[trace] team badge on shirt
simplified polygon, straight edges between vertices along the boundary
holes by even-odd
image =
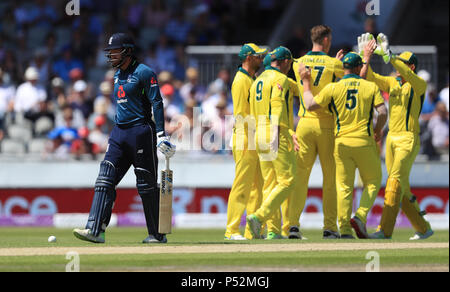
[[[152,77],[151,80],[151,87],[155,87],[159,85],[158,84],[156,78]]]
[[[127,79],[127,83],[138,83],[138,79],[132,75],[129,75]]]

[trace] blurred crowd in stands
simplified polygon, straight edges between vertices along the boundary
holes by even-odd
[[[421,142],[422,146],[421,153],[427,155],[430,160],[438,160],[442,154],[449,154],[449,86],[448,81],[445,88],[438,90],[435,84],[430,82],[431,77],[430,73],[424,70],[419,70],[418,75],[427,81],[428,85],[422,110],[420,118],[421,134]],[[450,79],[447,75],[447,81]]]
[[[0,155],[10,154],[14,155],[35,154],[47,159],[98,159],[106,151],[109,134],[114,124],[115,106],[112,95],[114,70],[108,67],[103,49],[107,37],[117,31],[130,32],[134,37],[138,46],[137,57],[157,73],[165,108],[166,131],[173,136],[178,148],[182,150],[194,149],[217,154],[230,154],[226,149],[231,138],[233,120],[226,117],[232,114],[231,84],[236,68],[224,68],[210,84],[203,85],[199,83],[200,70],[186,58],[185,49],[187,45],[238,45],[236,37],[242,25],[251,27],[256,19],[268,19],[267,14],[279,11],[285,1],[267,0],[193,0],[107,1],[81,0],[81,14],[75,17],[66,15],[65,8],[67,1],[51,0],[1,0],[0,5]],[[430,83],[421,118],[422,125],[423,153],[434,159],[448,152],[448,86],[441,91]],[[291,39],[286,44],[298,58],[308,51],[305,29],[296,28]],[[194,125],[201,126],[199,132],[194,129]]]
[[[169,121],[176,115],[192,112],[192,108],[200,106],[218,117],[230,113],[230,72],[222,69],[217,80],[210,86],[198,86],[198,69],[187,64],[185,50],[187,45],[222,45],[234,43],[240,25],[251,25],[251,18],[242,20],[246,14],[264,18],[269,12],[280,10],[284,1],[262,0],[233,1],[227,0],[111,0],[107,1],[93,0],[80,0],[80,16],[70,16],[65,13],[68,1],[50,0],[1,0],[0,5],[0,154],[16,154],[34,153],[50,159],[89,156],[93,158],[105,152],[110,131],[114,123],[115,106],[112,97],[114,71],[109,68],[103,50],[106,38],[116,31],[131,33],[138,44],[138,58],[153,69],[159,76],[160,85],[166,108],[166,117]],[[220,129],[215,121],[206,127]],[[212,136],[222,135],[224,131],[218,130]],[[168,133],[174,132],[174,128],[168,124]],[[215,96],[208,103],[204,101],[211,96]]]

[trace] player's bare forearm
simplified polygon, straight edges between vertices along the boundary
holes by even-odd
[[[305,89],[304,94],[304,98],[305,106],[308,111],[313,111],[317,110],[321,108],[321,106],[316,103],[314,99],[314,97],[311,91],[310,90],[306,91]]]
[[[369,64],[366,60],[365,62],[366,62],[362,67],[361,71],[360,72],[360,77],[364,79],[367,79],[367,74],[369,70]]]
[[[364,80],[365,79],[367,78],[367,74],[369,70],[370,62],[374,52],[377,47],[377,44],[375,40],[371,40],[365,47],[364,50],[364,54],[363,56],[364,60],[364,64],[361,71],[360,72],[360,78],[361,76]]]
[[[311,70],[304,65],[305,64],[300,64],[298,70],[298,72],[303,84],[303,100],[305,104],[305,106],[308,111],[312,111],[316,110],[320,108],[321,107],[314,102],[314,97],[311,91]]]
[[[376,123],[374,129],[374,136],[376,141],[380,141],[382,136],[382,131],[384,128],[384,127],[386,124],[388,116],[387,115],[387,110],[385,105],[383,104],[376,106],[376,110],[378,114]]]
[[[293,133],[291,136],[293,140],[294,145],[294,149],[297,153],[300,149],[300,145],[298,141],[298,139],[296,133]]]

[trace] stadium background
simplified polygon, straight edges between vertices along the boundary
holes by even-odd
[[[282,44],[290,48],[295,57],[300,57],[310,49],[309,28],[323,22],[334,28],[332,55],[342,48],[348,51],[355,45],[357,35],[367,31],[376,34],[382,30],[389,36],[392,45],[420,52],[420,74],[430,82],[421,119],[422,149],[411,175],[411,185],[422,207],[428,211],[433,225],[448,229],[448,16],[448,0],[427,1],[413,0],[380,1],[380,14],[369,18],[365,11],[369,1],[357,0],[287,1],[264,0],[228,1],[224,0],[184,1],[180,0],[152,1],[81,1],[80,16],[70,16],[65,13],[67,1],[45,0],[13,1],[3,0],[0,7],[0,226],[81,226],[89,209],[93,187],[113,123],[114,107],[111,96],[113,71],[108,67],[102,49],[108,36],[117,31],[126,31],[133,35],[139,47],[138,58],[157,71],[165,106],[167,132],[173,135],[179,150],[172,163],[175,183],[174,222],[177,227],[224,227],[227,197],[234,175],[234,165],[229,146],[232,123],[225,117],[232,114],[230,87],[238,62],[235,55],[244,42],[254,42],[272,48]],[[140,200],[135,188],[135,179],[131,170],[119,186],[113,224],[121,226],[143,225]],[[321,227],[321,172],[318,164],[313,170],[307,208],[308,214],[302,217],[303,226]],[[378,220],[383,200],[383,189],[368,223],[373,226]],[[375,71],[389,74],[392,69],[376,60]],[[32,87],[27,79],[35,79],[36,72],[40,77]],[[403,217],[397,224],[408,226]],[[213,139],[219,143],[200,143]],[[191,122],[180,126],[179,121]]]

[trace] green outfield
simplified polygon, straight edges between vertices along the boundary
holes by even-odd
[[[309,239],[304,241],[282,240],[260,240],[240,242],[223,241],[223,230],[176,230],[168,237],[169,243],[165,245],[144,245],[139,242],[146,237],[145,228],[110,228],[106,237],[107,243],[102,245],[86,243],[75,239],[70,230],[49,228],[0,228],[0,271],[64,271],[73,258],[67,257],[68,252],[76,252],[79,256],[79,271],[241,271],[245,272],[256,271],[365,271],[368,264],[374,259],[369,252],[376,252],[379,257],[379,266],[381,271],[449,271],[449,231],[437,231],[433,237],[425,241],[413,242],[408,241],[413,232],[409,229],[397,230],[393,240],[382,241],[364,240],[339,240],[325,241],[321,239],[321,230],[305,230],[305,236]],[[48,243],[47,239],[51,234],[57,237],[57,243]]]

